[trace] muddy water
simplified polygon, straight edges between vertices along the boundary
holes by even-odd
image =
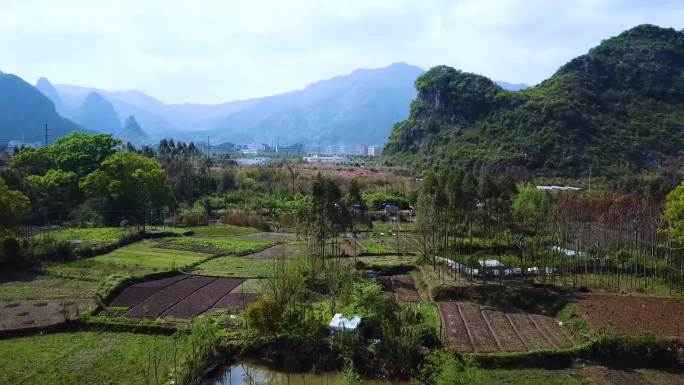
[[[335,373],[303,374],[289,374],[275,371],[264,366],[252,363],[243,362],[226,368],[220,373],[205,383],[208,385],[336,385],[340,377]],[[377,380],[365,380],[360,384],[365,385],[408,385],[408,382],[399,381]]]

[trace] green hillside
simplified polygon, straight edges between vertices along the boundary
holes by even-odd
[[[451,166],[501,168],[522,167],[540,174],[574,176],[585,175],[590,166],[595,174],[610,175],[658,167],[679,157],[684,144],[684,32],[642,24],[605,41],[585,55],[575,58],[560,68],[554,75],[537,86],[517,92],[506,91],[484,77],[443,66],[432,68],[415,82],[419,97],[412,104],[410,117],[395,126],[385,149],[385,161],[418,167]]]

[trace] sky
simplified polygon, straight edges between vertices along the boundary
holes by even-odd
[[[378,68],[400,61],[426,68],[443,64],[508,82],[534,84],[550,76],[564,63],[610,37],[639,24],[647,23],[679,29],[684,28],[684,1],[630,0],[297,0],[202,0],[190,1],[162,0],[0,0],[0,71],[16,74],[32,84],[43,75],[55,84],[72,84],[112,90],[137,89],[168,103],[215,103],[268,95],[302,88],[313,82],[350,72],[358,68]]]

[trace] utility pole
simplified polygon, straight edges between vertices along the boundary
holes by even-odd
[[[49,143],[49,132],[48,125],[46,122],[44,132],[44,146],[47,146]]]

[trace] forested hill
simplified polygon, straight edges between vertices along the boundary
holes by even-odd
[[[83,128],[69,120],[62,117],[58,114],[52,101],[45,96],[37,89],[17,76],[0,72],[0,138],[22,140],[26,142],[41,141],[44,137],[44,127],[47,123],[49,130],[49,134],[52,139],[63,136],[74,131],[83,131]]]
[[[575,58],[563,66],[550,78],[534,87],[516,92],[506,91],[484,77],[444,66],[434,67],[416,80],[418,96],[412,105],[410,117],[395,126],[385,149],[385,158],[388,162],[423,167],[435,166],[498,167],[522,166],[539,174],[573,176],[585,175],[591,166],[594,174],[608,175],[657,167],[680,157],[684,148],[684,32],[650,25],[641,25],[604,41],[585,55]]]

